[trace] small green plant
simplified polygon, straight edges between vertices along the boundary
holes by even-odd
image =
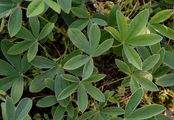
[[[166,101],[173,106],[173,97],[174,75],[173,71],[174,67],[174,56],[173,49],[174,31],[172,25],[174,21],[173,16],[174,10],[165,7],[174,3],[170,0],[160,2],[154,1],[143,2],[135,1],[127,1],[107,2],[79,0],[0,0],[0,46],[1,50],[0,67],[0,88],[1,110],[0,119],[7,120],[39,120],[43,119],[48,120],[52,119],[55,120],[171,120],[170,116],[166,115],[168,107],[165,102]],[[110,61],[106,64],[114,68],[111,74],[115,73],[117,77],[109,79],[109,73],[102,72],[101,68],[109,71],[104,64],[100,63],[102,56],[114,56],[114,62],[108,58],[102,61]],[[126,11],[125,6],[129,6]],[[163,2],[164,6],[160,7]],[[99,63],[96,62],[99,58]],[[129,9],[133,7],[132,11]]]

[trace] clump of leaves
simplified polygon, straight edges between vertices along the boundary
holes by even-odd
[[[9,120],[51,119],[56,120],[61,120],[65,119],[70,120],[143,120],[147,119],[164,120],[169,120],[171,119],[163,114],[166,110],[166,106],[162,104],[158,104],[148,98],[148,94],[152,94],[156,92],[160,93],[161,87],[169,89],[172,93],[174,83],[173,81],[174,75],[173,71],[174,67],[173,60],[174,60],[173,47],[170,42],[174,40],[174,29],[166,24],[173,14],[173,9],[166,9],[151,13],[149,9],[145,9],[140,11],[131,11],[137,13],[137,14],[130,18],[128,14],[130,11],[121,11],[126,3],[122,1],[121,6],[112,4],[107,14],[100,13],[100,11],[91,13],[88,8],[93,2],[82,0],[34,0],[30,1],[24,0],[0,0],[0,13],[1,27],[3,30],[3,35],[0,35],[1,44],[0,75],[0,93],[2,117],[0,119]],[[105,82],[100,82],[106,79],[107,74],[100,73],[95,65],[95,58],[106,54],[116,54],[115,63],[119,71],[125,74],[122,78],[117,79],[113,78],[112,80]],[[53,39],[57,42],[55,46],[63,46],[65,50],[61,55],[58,48],[51,48],[52,51],[47,50],[48,44],[54,44]],[[54,50],[60,54],[59,59],[49,54]],[[67,33],[61,34],[59,26],[63,26]],[[121,80],[121,84],[118,84],[113,88],[112,84]],[[123,88],[123,94],[114,90]],[[168,0],[166,4],[173,4],[172,1]],[[32,113],[36,108],[44,112],[36,111]],[[127,96],[124,96],[127,91],[130,92]],[[44,110],[50,111],[48,114]],[[70,40],[63,39],[68,37]],[[120,101],[121,99],[125,102]]]

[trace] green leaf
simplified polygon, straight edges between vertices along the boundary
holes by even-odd
[[[90,111],[86,112],[79,117],[79,120],[88,120],[97,113],[95,112],[97,111]]]
[[[111,48],[113,44],[114,40],[113,39],[109,39],[107,40],[106,40],[100,44],[98,48],[96,50],[93,55],[93,57],[95,57],[99,56]]]
[[[83,69],[83,71],[82,76],[83,80],[87,79],[92,75],[94,68],[94,63],[92,57],[85,65]]]
[[[128,35],[128,26],[127,21],[125,17],[121,12],[120,10],[117,10],[116,14],[118,15],[116,16],[118,28],[120,33],[121,41],[125,41],[127,39]]]
[[[47,23],[43,28],[40,33],[38,39],[39,40],[41,40],[47,36],[51,33],[54,27],[54,23]]]
[[[0,18],[1,18],[5,16],[7,16],[5,15],[11,11],[9,10],[12,10],[15,6],[16,8],[16,4],[15,4],[10,0],[1,0],[0,3]]]
[[[20,31],[16,34],[16,37],[19,38],[28,40],[33,41],[35,40],[35,38],[31,32],[27,29],[25,27],[21,27]]]
[[[136,36],[132,38],[125,42],[133,46],[150,46],[160,42],[162,39],[162,37],[156,34],[150,33],[152,34],[145,34]]]
[[[66,80],[72,82],[80,82],[79,78],[69,74],[62,74],[61,77]]]
[[[22,23],[22,12],[21,8],[18,8],[14,9],[14,10],[11,14],[9,18],[8,25],[8,31],[11,37],[15,36],[19,31],[21,29]]]
[[[53,116],[53,120],[62,120],[64,116],[65,110],[66,109],[60,106],[58,106],[55,111]]]
[[[108,108],[104,108],[101,112],[102,114],[111,115],[116,115],[116,116],[124,114],[124,110],[122,108],[114,107],[106,107]]]
[[[0,59],[0,67],[1,65],[0,70],[0,75],[5,75],[6,76],[14,74],[17,72],[10,64],[5,61]]]
[[[68,81],[64,80],[60,75],[57,75],[55,78],[55,83],[54,88],[56,97],[60,105],[64,107],[67,107],[69,103],[69,98],[63,100],[59,100],[59,95],[62,91],[62,90],[68,86],[68,84],[69,86]],[[59,74],[63,74],[64,73],[62,68],[61,70],[60,68],[59,73]]]
[[[107,25],[107,22],[104,20],[99,18],[92,18],[91,20],[92,22],[98,24],[96,25],[105,26]]]
[[[72,58],[68,61],[65,63],[63,68],[69,70],[73,70],[78,68],[87,63],[89,60],[90,59],[89,56],[85,55],[78,55]]]
[[[24,0],[10,0],[17,3],[23,2],[22,1]]]
[[[125,117],[129,116],[136,108],[140,103],[143,97],[144,93],[142,89],[141,88],[137,90],[131,95],[131,96],[126,106],[125,111]]]
[[[171,120],[171,118],[165,115],[161,114],[157,115],[155,118],[158,120]]]
[[[15,80],[13,83],[11,90],[11,97],[13,100],[14,104],[15,104],[19,101],[22,96],[24,87],[24,81],[22,77],[19,77],[19,79]]]
[[[5,103],[1,103],[1,109],[2,113],[1,111],[2,117],[3,120],[8,120],[7,117],[6,111],[6,107]]]
[[[122,42],[120,37],[120,33],[114,28],[109,26],[110,27],[105,27],[104,29],[109,33],[113,36],[111,37],[114,37],[118,42]]]
[[[129,75],[129,73],[130,75],[132,71],[131,70],[127,63],[124,62],[118,59],[116,59],[115,62],[120,71],[121,71]]]
[[[146,9],[140,12],[131,20],[129,28],[129,36],[130,38],[135,36],[139,34],[146,26],[148,21],[149,15],[149,10]]]
[[[64,89],[62,91],[59,95],[58,98],[60,100],[62,100],[68,97],[75,92],[78,87],[78,83],[74,83],[70,85]]]
[[[39,17],[30,17],[29,19],[29,23],[33,34],[35,37],[39,37],[38,36],[40,32],[40,22],[38,18]]]
[[[174,69],[174,61],[173,63],[174,59],[174,53],[169,51],[166,51],[165,53],[164,62],[166,65],[173,69]]]
[[[75,111],[74,107],[71,102],[67,107],[66,111],[69,117],[72,118],[73,118]]]
[[[165,87],[173,86],[174,84],[174,74],[172,73],[165,75],[159,78],[156,82],[156,84],[160,86]]]
[[[45,3],[56,12],[58,13],[62,12],[61,11],[60,5],[52,0],[45,0]]]
[[[158,87],[151,81],[148,79],[141,76],[133,76],[133,80],[134,79],[144,88],[151,91],[158,91]]]
[[[32,64],[36,67],[40,68],[41,69],[46,68],[44,69],[52,68],[58,65],[53,61],[45,57],[41,56],[36,56],[35,59],[30,63]]]
[[[151,54],[147,47],[141,46],[140,47],[136,47],[136,49],[139,54],[143,60],[144,60],[150,56]]]
[[[131,76],[129,84],[130,85],[131,93],[137,92],[136,91],[140,88],[141,88],[137,81],[134,79],[135,78]]]
[[[71,24],[69,27],[70,28],[79,28],[77,29],[82,30],[88,25],[89,21],[88,19],[81,19],[77,20],[72,23]]]
[[[160,55],[159,54],[155,54],[145,59],[143,63],[143,70],[147,71],[153,68],[158,62],[160,58]]]
[[[92,24],[89,29],[88,35],[90,47],[94,50],[98,47],[100,40],[101,36],[101,32],[100,29],[97,24]]]
[[[65,0],[67,1],[63,0],[57,0],[60,6],[61,6],[61,10],[62,8],[64,12],[68,14],[70,12],[72,3],[72,0]]]
[[[38,101],[37,100],[36,106],[39,107],[43,108],[52,106],[56,104],[57,102],[57,100],[55,96],[54,95],[50,95],[42,98]]]
[[[14,104],[11,98],[9,97],[7,97],[6,102],[6,108],[7,120],[15,120],[15,109]]]
[[[32,100],[29,98],[23,98],[19,103],[17,107],[15,116],[15,120],[22,120],[26,117],[27,117],[28,114],[32,107]]]
[[[7,54],[8,49],[13,45],[9,40],[4,39],[4,40],[1,41],[1,50],[6,59],[12,64],[10,65],[13,65],[17,71],[20,71],[21,69],[21,65],[20,67],[21,61],[21,56],[19,55],[11,55]]]
[[[9,77],[5,77],[1,79],[0,80],[0,89],[6,91],[11,88],[11,87],[13,83],[13,81],[20,79],[17,77],[19,76],[7,76]]]
[[[88,103],[88,97],[86,92],[85,87],[82,83],[81,85],[80,83],[77,95],[78,100],[77,101],[78,107],[81,112],[83,112],[87,109]]]
[[[70,28],[68,31],[68,35],[70,38],[70,39],[75,46],[83,51],[87,52],[88,54],[89,48],[89,43],[86,37],[79,29],[75,28]]]
[[[103,93],[98,89],[88,84],[85,85],[86,92],[96,100],[100,102],[105,102],[105,97]]]
[[[105,78],[107,76],[104,74],[93,74],[87,79],[82,81],[85,82],[97,82]]]
[[[36,40],[36,43],[35,41],[29,49],[27,54],[28,62],[31,62],[36,56],[38,49],[38,42]]]
[[[150,104],[152,105],[147,105],[143,107],[136,110],[129,116],[128,117],[127,119],[130,120],[142,120],[150,118],[159,114],[163,112],[163,110],[164,112],[166,108],[164,106],[156,104]]]
[[[124,45],[123,48],[125,54],[129,62],[134,65],[137,69],[142,70],[142,61],[138,53],[131,47]]]
[[[159,33],[164,36],[170,39],[174,40],[174,30],[164,25],[158,24],[154,24],[150,26],[154,27],[152,28],[154,29]]]
[[[29,47],[30,49],[30,45],[31,46],[33,42],[31,41],[24,40],[24,41],[18,43],[14,45],[8,50],[8,54],[13,55],[21,54],[22,53],[28,49]]]
[[[45,9],[45,5],[44,0],[32,0],[32,2],[28,5],[27,10],[27,16],[29,17],[33,17],[41,14]]]
[[[152,18],[151,16],[150,23],[154,23],[152,24],[156,23],[160,23],[165,21],[170,18],[170,17],[174,12],[172,9],[164,9],[166,10],[162,10],[154,15]]]
[[[87,10],[83,8],[77,7],[72,7],[71,10],[74,15],[80,18],[88,18],[89,16]]]
[[[43,72],[35,77],[32,81],[29,87],[29,91],[33,93],[39,92],[46,87],[46,85],[44,81],[46,80],[44,79],[52,78],[56,75],[59,69],[58,67],[54,67],[48,70]]]

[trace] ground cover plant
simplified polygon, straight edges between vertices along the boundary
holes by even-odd
[[[174,49],[173,45],[174,35],[174,12],[173,8],[174,0],[112,0],[108,1],[104,0],[0,0],[0,94],[1,106],[0,119],[5,120],[170,120],[174,119],[173,115],[174,105]]]

